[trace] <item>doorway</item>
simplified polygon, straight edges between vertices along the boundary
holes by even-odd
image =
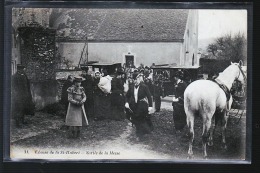
[[[127,66],[129,69],[130,66],[134,66],[134,56],[132,55],[125,55],[126,68]]]

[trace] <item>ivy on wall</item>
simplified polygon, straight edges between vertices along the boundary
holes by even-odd
[[[43,81],[48,80],[55,79],[55,70],[57,67],[58,60],[55,55],[55,36],[56,30],[37,26],[35,27],[28,26],[26,27],[22,27],[18,28],[19,34],[21,38],[21,64],[26,65],[26,71],[28,78],[32,81]]]

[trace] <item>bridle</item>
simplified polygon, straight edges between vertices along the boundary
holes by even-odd
[[[238,79],[240,75],[240,72],[242,74],[245,82],[246,84],[247,78],[242,69],[240,65],[237,65],[239,69],[239,74],[237,78],[235,79]]]

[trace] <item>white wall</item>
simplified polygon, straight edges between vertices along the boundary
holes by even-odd
[[[125,63],[125,55],[134,55],[135,65],[138,66],[142,63],[149,66],[153,63],[158,64],[170,64],[174,63],[179,64],[180,54],[182,43],[159,42],[150,43],[152,42],[146,43],[147,42],[139,43],[141,42],[135,43],[112,43],[106,42],[108,43],[89,43],[89,49],[88,47],[89,56],[88,61],[113,62],[118,62]],[[70,60],[73,61],[73,65],[77,66],[85,43],[65,42],[58,42],[59,51],[61,55]]]
[[[193,55],[194,53],[194,66],[199,65],[199,61],[197,60],[198,46],[198,10],[189,10],[188,20],[187,21],[186,28],[184,36],[184,41],[182,49],[180,58],[181,64],[182,65],[192,66],[192,61]],[[187,52],[189,53],[186,53]]]

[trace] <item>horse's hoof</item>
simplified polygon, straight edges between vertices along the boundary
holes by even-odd
[[[204,156],[204,160],[208,160],[208,156]]]
[[[208,146],[213,146],[213,141],[209,141],[208,144]]]

